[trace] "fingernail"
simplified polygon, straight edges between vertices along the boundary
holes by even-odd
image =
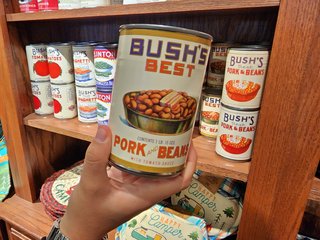
[[[99,142],[103,142],[105,141],[107,136],[107,131],[103,128],[105,127],[99,126],[96,134],[95,139],[96,140]]]

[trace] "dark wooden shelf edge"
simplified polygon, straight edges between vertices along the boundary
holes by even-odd
[[[247,0],[243,1],[225,0],[224,1],[218,0],[198,0],[200,1],[189,0],[181,1],[172,1],[153,3],[122,5],[113,5],[102,7],[83,9],[61,10],[45,12],[29,13],[14,13],[6,14],[7,22],[33,21],[46,20],[80,19],[103,17],[119,16],[136,15],[157,14],[180,13],[202,12],[230,10],[253,9],[270,8],[279,6],[280,2],[279,0]]]
[[[311,200],[315,201],[320,202],[320,179],[315,177],[313,182],[312,186],[308,199]]]

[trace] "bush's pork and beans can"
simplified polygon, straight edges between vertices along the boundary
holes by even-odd
[[[112,90],[110,87],[109,89],[97,90],[97,120],[99,125],[108,125],[109,120],[110,116],[111,103],[112,97]]]
[[[92,122],[96,122],[97,120],[97,113],[96,92],[96,87],[94,86],[82,87],[84,86],[76,86],[77,103],[78,113],[78,118],[80,122],[90,123]]]
[[[38,0],[19,0],[19,4],[20,12],[26,12],[24,13],[31,12],[38,12],[39,8],[38,10]]]
[[[60,119],[68,119],[73,118],[77,116],[76,95],[75,90],[75,86],[74,82],[69,84],[51,84],[51,89],[54,105],[54,117]]]
[[[56,44],[51,44],[47,46],[47,52],[49,69],[50,79],[51,83],[56,84],[63,84],[70,83],[74,82],[74,77],[73,58],[72,47],[70,43],[58,43]]]
[[[33,96],[33,104],[35,113],[41,115],[52,114],[54,109],[53,108],[53,100],[51,92],[51,88],[50,81],[42,82],[37,82],[31,81],[32,92]]]
[[[94,45],[96,44],[87,43],[83,43],[81,44],[76,44],[72,46],[73,52],[73,53],[74,75],[76,84],[78,86],[95,86],[96,84],[94,69],[94,59],[93,52],[95,47]]]
[[[218,128],[219,117],[220,107],[221,95],[221,91],[222,90],[206,88],[208,89],[203,90],[201,98],[201,108],[200,115],[199,130],[200,134],[209,137],[214,138],[217,136]]]
[[[175,175],[183,169],[187,155],[194,124],[196,112],[200,97],[212,40],[210,35],[197,31],[174,27],[159,25],[132,24],[120,26],[120,33],[117,63],[117,70],[113,89],[111,111],[109,125],[113,132],[113,139],[112,152],[110,157],[112,165],[129,172],[147,176],[162,176]]]
[[[236,108],[241,108],[252,109],[259,108],[261,100],[265,77],[267,68],[269,53],[267,48],[259,47],[261,48],[253,47],[250,48],[242,47],[240,48],[231,48],[228,52],[222,97],[222,102],[228,106]]]
[[[259,111],[256,109],[250,110],[240,109],[233,109],[226,107],[222,102],[220,110],[219,127],[216,142],[216,152],[220,155],[227,158],[234,160],[248,160],[251,158],[252,148],[256,127],[258,116]]]
[[[47,11],[58,10],[58,0],[38,0],[38,5],[39,11]]]
[[[29,74],[31,81],[49,81],[49,73],[47,57],[47,50],[46,45],[42,44],[33,44],[31,45],[27,45],[26,47],[26,51],[28,66]]]

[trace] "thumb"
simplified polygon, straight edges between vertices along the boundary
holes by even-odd
[[[89,146],[86,152],[84,163],[83,171],[81,177],[83,182],[97,182],[91,179],[99,180],[105,180],[107,175],[106,172],[106,167],[108,163],[111,149],[112,135],[110,128],[106,126],[99,126],[95,137]]]

